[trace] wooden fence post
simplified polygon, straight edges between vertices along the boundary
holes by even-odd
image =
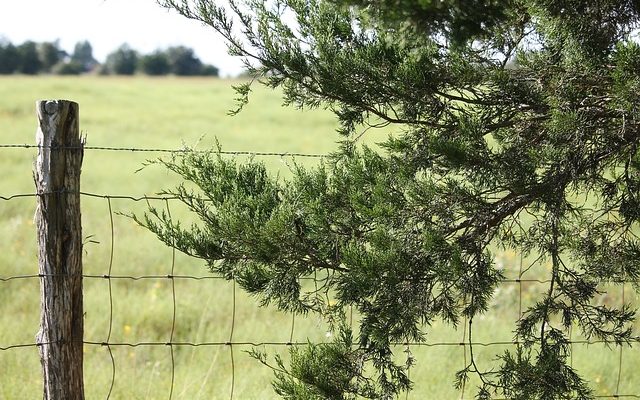
[[[41,322],[37,338],[43,371],[45,400],[71,400],[84,399],[83,380],[83,310],[82,287],[82,243],[80,201],[80,171],[82,162],[84,142],[80,136],[78,116],[78,103],[62,100],[40,101],[36,103],[39,125],[36,135],[38,150],[34,176],[37,192],[36,226],[37,230],[39,268],[41,287]]]

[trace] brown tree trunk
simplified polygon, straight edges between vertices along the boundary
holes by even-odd
[[[44,400],[71,400],[84,399],[83,382],[83,311],[82,288],[82,243],[80,201],[80,173],[83,155],[83,145],[78,126],[78,103],[57,100],[36,102],[39,125],[36,135],[38,150],[34,177],[38,195],[37,199],[36,220],[38,247],[39,271],[41,275],[41,324],[36,339],[39,346],[44,379]]]

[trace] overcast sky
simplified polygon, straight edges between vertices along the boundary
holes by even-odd
[[[182,45],[193,48],[196,54],[202,61],[213,64],[219,67],[223,76],[234,75],[241,71],[241,64],[238,59],[227,55],[225,46],[220,37],[212,30],[195,21],[189,20],[159,6],[155,0],[0,0],[0,34],[15,44],[19,44],[27,40],[33,40],[38,42],[59,40],[62,48],[71,52],[76,42],[89,39],[93,47],[94,55],[99,61],[103,61],[107,54],[126,42],[133,48],[144,53],[149,53],[156,49],[176,45]]]

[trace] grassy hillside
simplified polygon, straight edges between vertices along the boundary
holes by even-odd
[[[326,110],[300,111],[282,108],[279,94],[257,88],[246,110],[234,118],[226,114],[233,105],[232,81],[201,79],[0,77],[0,143],[33,143],[36,126],[34,104],[37,99],[66,98],[80,103],[81,127],[89,146],[175,149],[187,145],[204,149],[213,146],[217,137],[224,150],[290,153],[327,153],[336,147],[335,121]],[[113,312],[111,316],[109,285],[105,279],[85,279],[86,340],[94,342],[132,343],[169,341],[172,330],[174,342],[277,342],[323,340],[327,329],[314,317],[295,319],[271,309],[259,308],[256,301],[222,280],[175,280],[176,322],[173,326],[173,292],[169,279],[112,279]],[[85,273],[128,276],[165,275],[172,270],[172,251],[119,213],[141,212],[147,205],[143,202],[82,197]],[[271,374],[246,355],[251,346],[233,346],[233,365],[229,346],[175,347],[175,370],[174,399],[228,399],[235,369],[235,399],[266,399],[274,397],[269,385]],[[176,179],[155,165],[137,172],[145,161],[163,154],[87,150],[83,161],[82,190],[89,193],[134,196],[150,195],[176,184]],[[112,348],[117,372],[112,399],[168,399],[172,364],[168,346],[117,346]],[[0,277],[38,273],[33,222],[34,200],[29,197],[0,202]],[[0,347],[33,342],[39,323],[39,285],[37,279],[0,280]],[[455,371],[462,368],[469,355],[461,345],[412,347],[419,365],[411,373],[417,387],[409,399],[455,399],[461,396],[452,386]],[[517,319],[521,299],[524,309],[540,288],[533,284],[507,283],[501,288],[491,313],[476,322],[474,342],[511,342],[513,322]],[[0,399],[29,399],[41,397],[41,378],[37,349],[30,347],[0,351]],[[574,365],[582,370],[600,395],[616,393],[620,361],[618,348],[608,350],[602,345],[575,345]],[[35,149],[0,149],[0,197],[33,192],[32,165]],[[87,399],[104,399],[111,384],[112,362],[106,349],[98,345],[86,345],[85,380]],[[634,374],[640,366],[638,349],[626,349],[623,354],[619,393],[640,394],[640,384]],[[430,344],[461,342],[466,333],[436,324],[427,338]],[[174,275],[209,276],[202,263],[177,254]],[[485,365],[511,345],[477,346],[476,355]],[[498,257],[510,277],[517,276],[520,260],[516,254],[502,253]],[[286,176],[289,157],[268,157],[263,160],[274,173]],[[602,301],[618,302],[621,298],[619,288]],[[286,352],[285,346],[264,346],[268,353]],[[178,204],[170,203],[171,213],[177,216],[185,214]],[[470,398],[474,384],[470,383],[465,398]],[[316,159],[297,159],[312,166]],[[626,300],[632,298],[632,289],[627,287]],[[111,242],[111,216],[114,236]]]

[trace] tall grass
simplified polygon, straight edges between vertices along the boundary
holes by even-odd
[[[324,110],[298,111],[282,107],[278,94],[257,88],[244,112],[233,118],[226,114],[234,105],[230,81],[203,79],[0,77],[0,143],[33,143],[36,124],[34,105],[37,99],[65,98],[80,103],[81,128],[90,146],[174,149],[186,145],[207,149],[219,141],[225,150],[318,153],[327,153],[336,148],[335,120]],[[324,340],[327,329],[322,322],[312,316],[305,318],[282,314],[274,309],[258,307],[256,300],[233,288],[233,284],[220,280],[175,280],[176,321],[174,326],[172,286],[168,279],[112,280],[112,313],[107,279],[85,279],[85,340],[99,343],[108,340],[113,343],[166,342],[174,330],[173,342],[276,342]],[[107,199],[82,197],[85,273],[95,275],[110,274],[131,276],[168,274],[172,267],[172,251],[120,213],[143,212],[147,204],[124,199],[112,200],[110,214]],[[236,399],[274,399],[269,383],[271,373],[245,354],[250,346],[233,346],[233,370],[229,345],[194,347],[174,347],[174,399],[226,399],[230,394],[232,375],[235,371],[234,392]],[[82,191],[100,194],[138,196],[154,194],[177,183],[176,178],[155,165],[139,170],[146,160],[162,154],[87,150],[83,162]],[[112,399],[160,399],[169,397],[172,363],[168,346],[113,346],[116,373]],[[33,222],[34,199],[29,197],[0,202],[0,277],[38,273]],[[39,323],[39,284],[36,278],[0,282],[0,347],[33,342]],[[469,354],[462,345],[411,347],[418,364],[410,373],[417,386],[410,399],[456,399],[461,395],[452,385],[455,371],[462,368]],[[511,342],[512,328],[520,309],[535,300],[536,284],[507,283],[500,289],[490,313],[474,323],[474,342]],[[41,397],[42,380],[36,347],[0,351],[0,399],[33,399]],[[619,350],[598,345],[575,345],[574,363],[592,383],[599,395],[616,392],[619,364]],[[0,149],[0,196],[34,192],[32,169],[35,150]],[[99,345],[85,345],[85,382],[87,399],[98,399],[106,397],[112,381],[112,361],[106,348]],[[640,364],[637,348],[624,350],[619,393],[640,394],[640,384],[634,376]],[[466,335],[462,325],[457,329],[435,324],[427,337],[429,343],[461,342]],[[208,276],[202,263],[177,253],[174,274]],[[481,365],[491,365],[494,358],[512,345],[493,345],[474,349]],[[498,257],[508,275],[517,276],[520,260],[517,254],[501,253]],[[263,160],[274,174],[286,175],[291,158],[269,157]],[[187,215],[180,205],[170,202],[171,212],[178,217]],[[266,346],[267,353],[286,353],[286,346]],[[620,302],[619,288],[609,293],[606,301]],[[476,381],[468,384],[465,397],[470,399]],[[626,300],[634,300],[631,288],[627,288]],[[372,133],[369,142],[385,134]],[[297,159],[309,166],[315,160]],[[165,207],[166,203],[156,201],[154,206]]]

